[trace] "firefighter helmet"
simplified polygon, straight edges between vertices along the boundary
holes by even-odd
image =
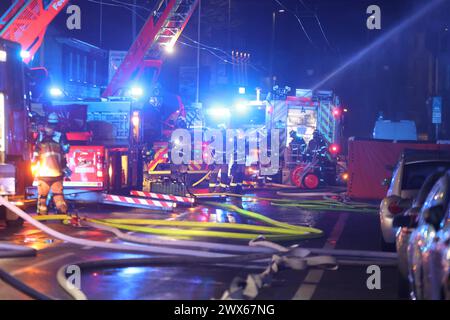
[[[57,124],[59,123],[59,119],[58,115],[54,112],[53,112],[49,114],[47,118],[47,122],[50,124]]]
[[[295,130],[291,130],[289,134],[291,138],[295,139],[296,138],[298,137],[297,132]]]
[[[320,137],[321,139],[321,134],[319,130],[316,129],[313,133],[313,138],[319,139]]]

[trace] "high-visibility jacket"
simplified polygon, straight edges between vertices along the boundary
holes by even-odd
[[[36,176],[42,178],[55,178],[64,176],[64,170],[67,165],[65,155],[69,150],[69,146],[66,142],[65,135],[60,132],[56,131],[50,136],[43,132],[41,132],[36,142],[33,158],[37,165]]]

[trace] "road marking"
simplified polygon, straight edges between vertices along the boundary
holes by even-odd
[[[56,261],[61,260],[70,256],[74,255],[74,253],[64,253],[66,254],[59,255],[55,257],[27,266],[23,268],[18,269],[15,271],[11,272],[11,275],[18,275],[27,271],[28,270],[41,267],[52,263]]]
[[[320,282],[324,274],[324,270],[318,269],[310,269],[304,280],[295,294],[292,300],[311,300],[311,299],[317,288],[317,286]],[[339,217],[323,248],[326,249],[334,249],[338,241],[342,234],[347,220],[349,216],[349,213],[342,213]]]

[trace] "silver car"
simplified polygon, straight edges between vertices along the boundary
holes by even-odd
[[[409,278],[412,290],[411,297],[414,299],[450,299],[450,225],[450,173],[448,170],[437,182],[433,187],[427,197],[418,217],[418,224],[411,234],[407,250],[408,256],[408,266]]]
[[[398,257],[398,292],[399,298],[411,298],[411,290],[408,277],[409,273],[408,262],[408,252],[407,250],[411,234],[418,225],[418,218],[424,204],[431,190],[436,183],[445,173],[445,171],[437,171],[427,177],[418,194],[415,198],[411,206],[404,214],[395,216],[393,220],[393,227],[398,229],[396,236],[396,249]]]
[[[381,201],[379,213],[381,230],[381,249],[384,251],[395,251],[396,234],[399,228],[393,228],[393,218],[397,215],[403,214],[411,207],[413,200],[417,195],[426,178],[431,174],[438,170],[445,171],[450,169],[450,154],[441,152],[418,150],[405,150],[401,156],[399,161],[393,170],[393,174],[390,180],[389,186],[386,197]]]

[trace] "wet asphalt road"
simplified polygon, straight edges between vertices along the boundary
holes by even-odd
[[[90,299],[177,299],[186,300],[209,299],[219,299],[237,275],[244,278],[247,274],[261,272],[265,268],[249,269],[244,265],[223,267],[191,267],[180,265],[162,267],[131,267],[119,269],[93,270],[82,274],[82,289]],[[381,267],[381,290],[368,290],[366,283],[368,276],[365,266],[339,266],[337,271],[313,269],[299,271],[284,270],[276,274],[271,285],[261,290],[257,298],[265,300],[313,299],[397,299],[397,272],[395,267]],[[68,295],[57,285],[56,272],[62,265],[95,259],[139,257],[144,255],[120,253],[72,245],[53,239],[26,224],[23,228],[13,229],[0,229],[0,241],[6,241],[39,249],[38,256],[29,258],[0,259],[0,267],[7,271],[34,288],[50,296],[61,299],[69,299]],[[378,216],[374,213],[308,211],[296,208],[276,207],[265,201],[247,201],[243,200],[242,207],[290,224],[311,226],[324,230],[324,238],[298,241],[301,247],[316,248],[379,251],[379,240],[380,234]],[[200,220],[229,213],[199,206],[194,209],[178,208],[176,213],[162,213],[138,209],[128,210],[118,207],[79,207],[80,213],[95,217],[167,219],[181,218],[191,220]],[[85,228],[75,229],[57,222],[47,222],[53,228],[76,237],[100,241],[116,241],[113,235],[106,232]],[[29,298],[0,281],[0,299],[29,299]],[[261,197],[275,197],[275,192],[256,192]]]

